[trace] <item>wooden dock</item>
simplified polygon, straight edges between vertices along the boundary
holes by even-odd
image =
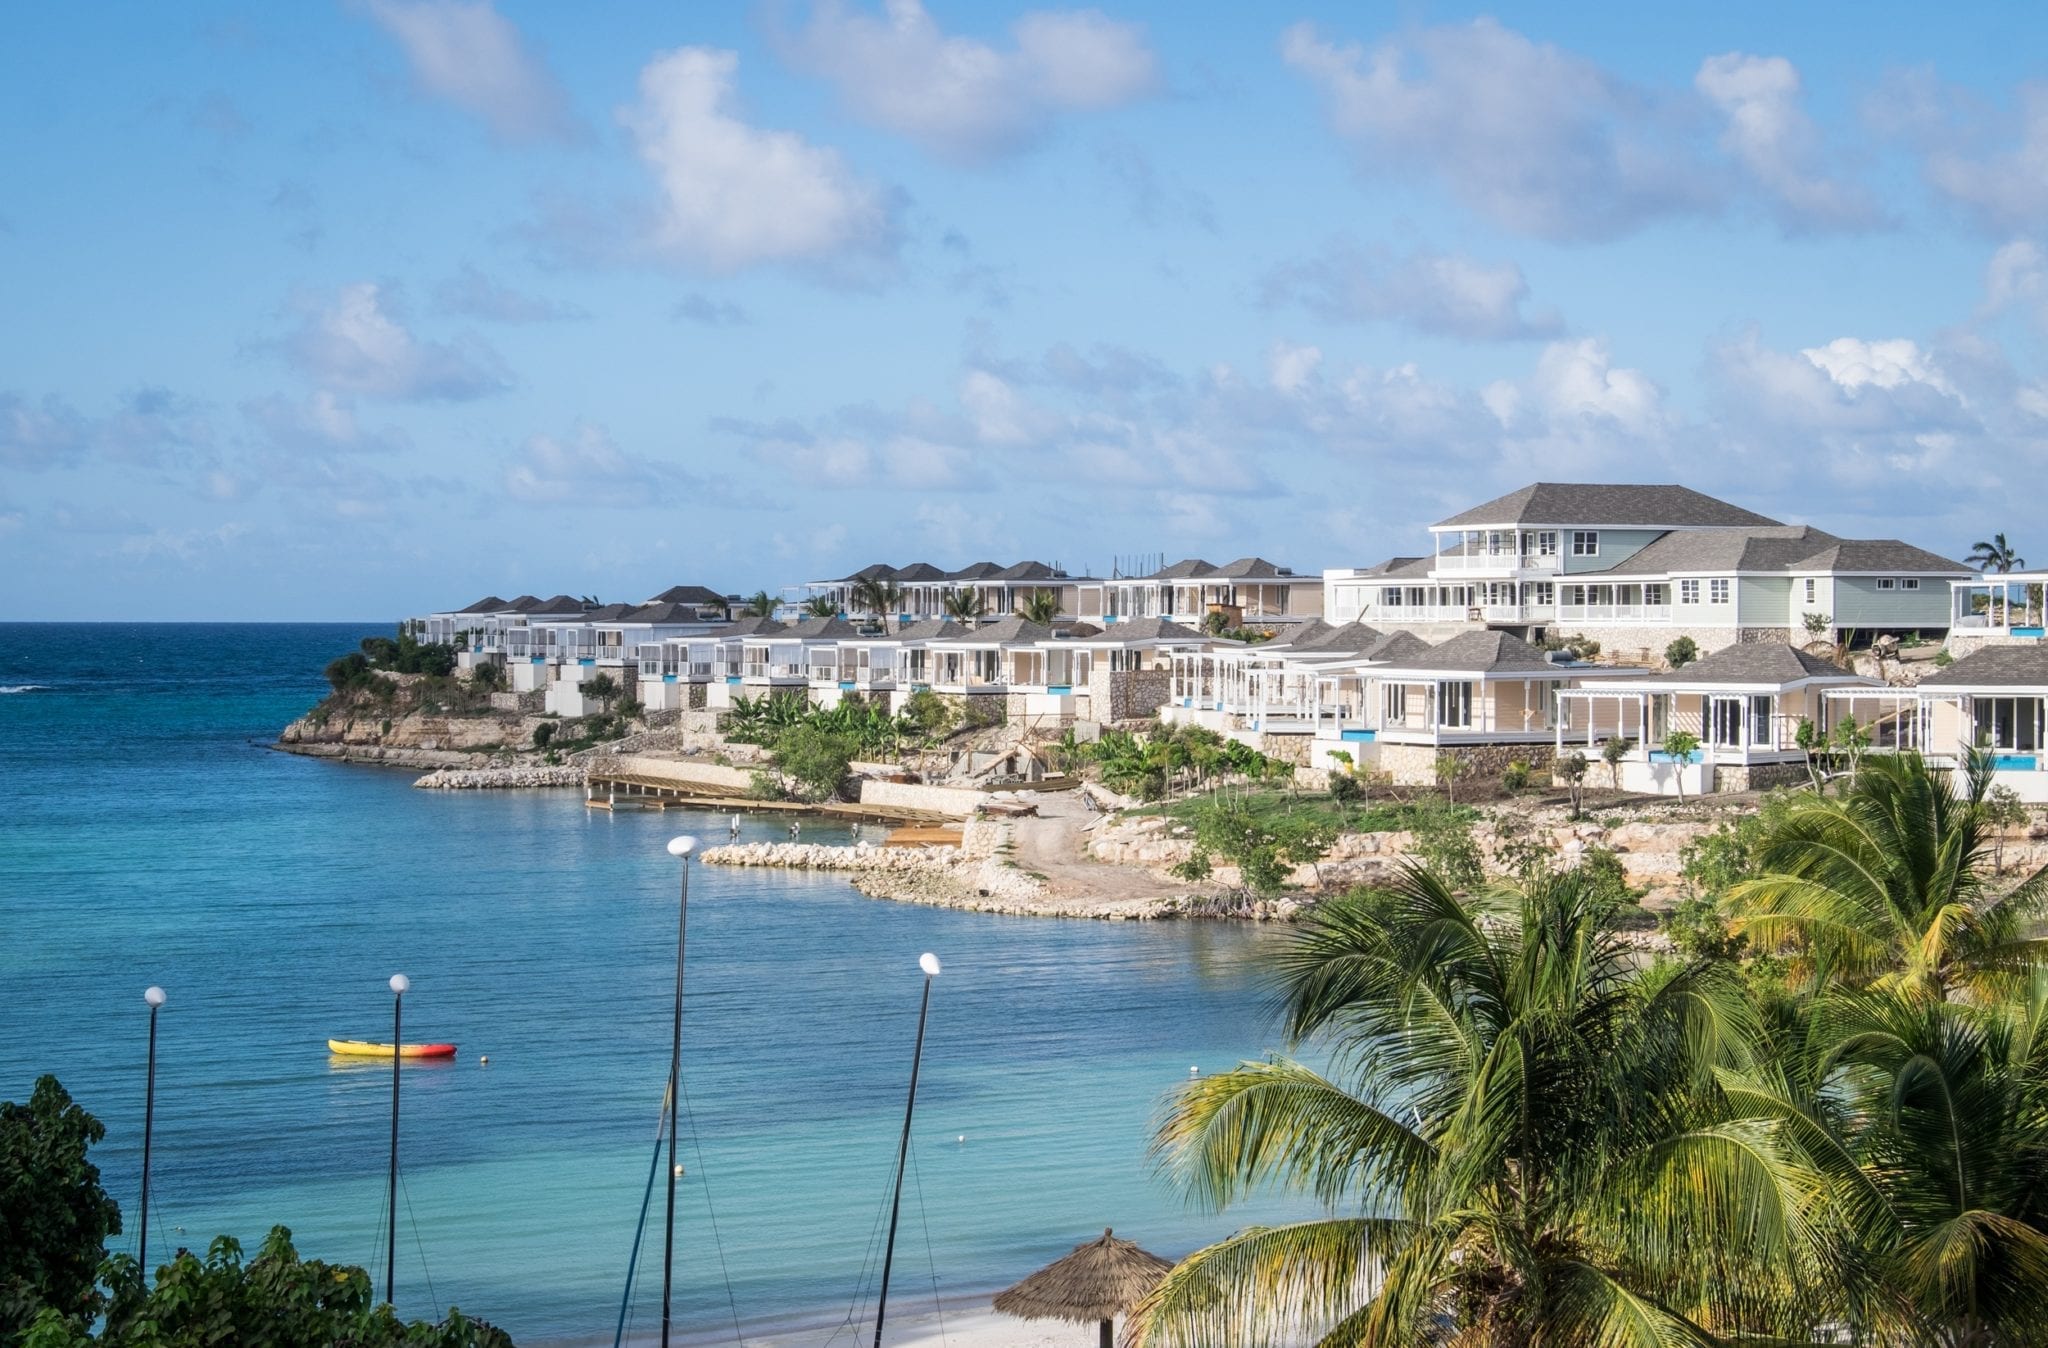
[[[677,783],[629,774],[617,774],[592,779],[586,783],[586,808],[608,810],[646,810],[689,809],[728,813],[795,813],[818,814],[854,822],[872,822],[927,828],[935,832],[949,832],[941,826],[950,824],[950,836],[946,841],[956,846],[959,840],[959,821],[935,812],[843,802],[804,803],[695,791]]]

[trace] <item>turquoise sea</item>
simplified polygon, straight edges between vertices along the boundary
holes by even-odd
[[[139,1171],[148,984],[168,989],[161,1023],[151,1256],[230,1232],[252,1249],[273,1222],[291,1226],[304,1254],[380,1268],[389,1069],[330,1060],[327,1037],[389,1038],[391,973],[406,972],[405,1038],[458,1042],[458,1061],[405,1069],[398,1302],[408,1316],[460,1305],[529,1343],[610,1341],[667,1070],[678,870],[662,846],[678,830],[724,830],[724,818],[586,810],[576,792],[437,793],[411,790],[412,773],[301,760],[262,747],[323,692],[322,664],[385,625],[0,625],[0,1099],[25,1099],[39,1073],[53,1072],[110,1130],[95,1155],[109,1189],[132,1217]],[[920,951],[940,955],[891,1305],[904,1313],[1003,1286],[1107,1227],[1172,1256],[1282,1209],[1192,1212],[1147,1161],[1148,1126],[1166,1089],[1274,1046],[1256,959],[1273,934],[1220,924],[1118,924],[989,917],[866,900],[839,880],[697,867],[692,879],[685,1028],[686,1170],[680,1197],[679,1316],[693,1334],[730,1337],[732,1323],[843,1317],[871,1284],[918,1011]],[[633,1324],[643,1335],[659,1320],[659,1191]],[[780,836],[783,820],[747,820],[747,837]],[[838,836],[819,820],[805,838]]]

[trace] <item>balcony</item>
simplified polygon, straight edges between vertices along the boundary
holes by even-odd
[[[1560,557],[1555,554],[1530,554],[1511,552],[1482,552],[1478,553],[1440,554],[1434,558],[1435,569],[1442,571],[1484,572],[1503,575],[1519,571],[1552,574],[1560,569]]]

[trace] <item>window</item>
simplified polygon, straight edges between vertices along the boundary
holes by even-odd
[[[1382,601],[1386,607],[1401,607],[1403,603],[1403,590],[1397,587],[1388,589],[1383,592]]]
[[[1391,684],[1386,687],[1386,717],[1389,723],[1405,723],[1407,716],[1407,700],[1408,686],[1404,684]]]
[[[1645,584],[1644,591],[1644,603],[1649,606],[1658,607],[1667,605],[1669,601],[1669,590],[1668,585],[1661,583]]]
[[[1726,579],[1714,579],[1709,582],[1710,602],[1714,604],[1727,604],[1730,600],[1730,581]]]
[[[1696,604],[1700,602],[1700,584],[1698,580],[1681,580],[1679,584],[1679,590],[1680,602],[1684,604]]]
[[[1879,591],[1890,591],[1895,589],[1896,585],[1894,578],[1888,577],[1877,578],[1876,587]]]
[[[1920,587],[1920,579],[1916,577],[1907,577],[1899,579],[1899,586],[1900,590],[1917,591]]]
[[[1535,536],[1536,540],[1535,555],[1546,557],[1554,557],[1558,550],[1558,534],[1554,531],[1539,531]]]
[[[1584,606],[1587,602],[1587,587],[1583,585],[1572,584],[1563,586],[1563,603],[1568,606],[1575,607]]]
[[[1525,600],[1528,604],[1549,607],[1554,601],[1554,586],[1552,582],[1533,582],[1524,586]]]
[[[1736,747],[1741,744],[1742,700],[1733,698],[1714,698],[1710,700],[1709,732],[1709,743],[1721,747]]]
[[[1472,722],[1473,685],[1469,682],[1444,683],[1440,688],[1440,707],[1439,724],[1446,727],[1469,728]]]
[[[1574,531],[1572,537],[1572,555],[1579,557],[1597,557],[1599,553],[1599,536],[1597,531]]]
[[[1975,736],[1979,744],[1995,750],[2034,752],[2042,747],[2042,699],[2023,697],[1980,698],[1972,699],[1972,706]]]
[[[1813,578],[1806,578],[1804,582],[1804,601],[1808,604],[1816,603],[1817,593],[1817,581]]]

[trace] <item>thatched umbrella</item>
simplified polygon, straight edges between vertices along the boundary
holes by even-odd
[[[1172,1262],[1147,1252],[1133,1242],[1116,1239],[1107,1227],[1101,1239],[1081,1243],[1068,1255],[1034,1273],[995,1297],[994,1306],[999,1312],[1027,1319],[1053,1318],[1081,1323],[1100,1322],[1100,1348],[1114,1348],[1113,1319],[1145,1296],[1172,1266]]]

